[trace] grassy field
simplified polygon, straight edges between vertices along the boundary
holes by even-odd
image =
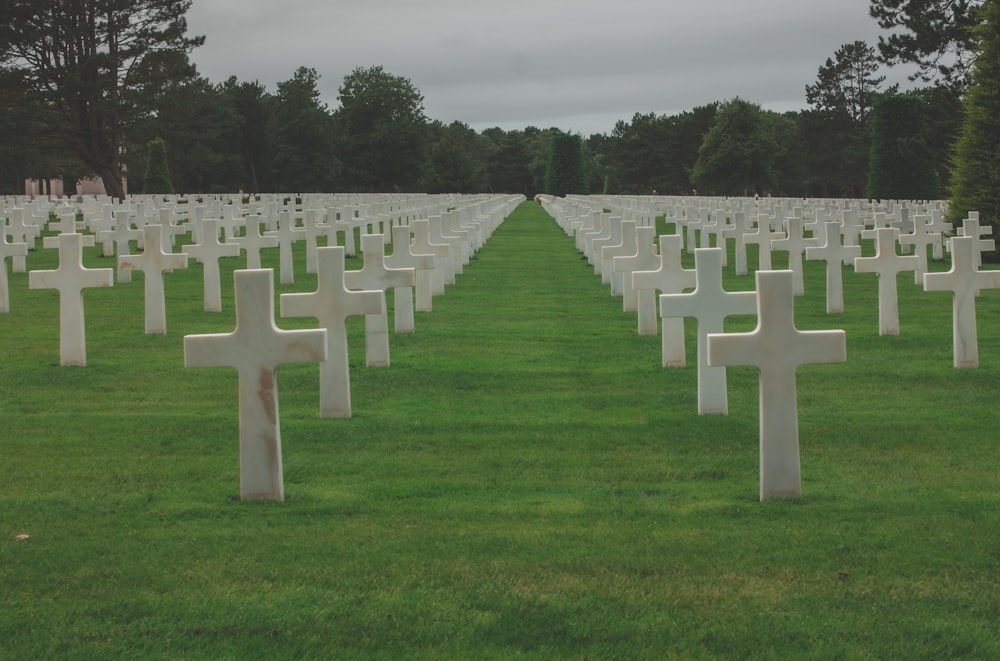
[[[900,337],[878,337],[877,276],[845,271],[845,314],[825,314],[823,262],[806,262],[806,295],[796,302],[799,328],[847,330],[848,363],[802,366],[798,375],[803,498],[758,503],[757,371],[729,368],[729,417],[697,416],[694,326],[688,323],[688,368],[660,368],[660,339],[636,335],[636,323],[541,207],[528,202],[512,214],[429,313],[416,313],[416,334],[391,336],[392,367],[365,369],[361,318],[350,320],[354,418],[345,421],[318,418],[318,365],[288,365],[278,368],[286,496],[285,503],[239,501],[235,370],[183,368],[183,335],[233,330],[232,269],[240,260],[223,260],[224,312],[201,311],[201,266],[166,274],[167,335],[144,335],[142,274],[113,288],[86,291],[88,367],[59,367],[57,293],[28,289],[26,274],[11,275],[11,313],[0,315],[0,659],[355,658],[891,659],[1000,658],[1000,449],[996,400],[1000,389],[1000,292],[984,291],[978,300],[981,368],[952,369],[950,295],[922,292],[907,273],[899,277]],[[277,292],[314,290],[301,253],[295,286],[276,285]],[[28,268],[53,268],[54,250],[31,253]],[[753,276],[736,277],[728,267],[728,289],[753,289]],[[281,328],[308,328],[314,320],[277,318]],[[733,317],[726,330],[750,330],[755,319]],[[88,248],[88,268],[115,264]],[[265,266],[277,266],[277,250],[265,254]]]

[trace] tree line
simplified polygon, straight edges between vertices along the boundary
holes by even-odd
[[[458,192],[561,193],[763,195],[864,198],[873,192],[892,194],[894,181],[921,182],[910,197],[929,198],[954,189],[953,173],[963,171],[954,149],[969,111],[963,105],[971,98],[990,98],[988,69],[998,0],[871,0],[869,12],[889,34],[874,47],[860,41],[843,45],[817,69],[816,80],[803,86],[808,109],[778,114],[742,98],[727,99],[672,115],[638,112],[606,133],[572,137],[555,127],[476,131],[458,120],[448,124],[426,117],[422,95],[411,81],[377,66],[353,69],[338,88],[338,107],[331,109],[320,99],[317,70],[302,66],[272,91],[257,81],[210,81],[198,74],[187,57],[204,39],[187,36],[184,17],[191,0],[45,0],[51,11],[40,11],[38,0],[2,0],[8,20],[0,32],[0,193],[17,193],[26,178],[101,176],[110,194],[120,195],[123,171],[133,192],[143,190],[151,146],[165,151],[171,186],[178,192]],[[877,74],[882,64],[918,64],[917,88],[902,94]],[[884,171],[906,164],[920,176]],[[568,168],[559,160],[575,150]]]

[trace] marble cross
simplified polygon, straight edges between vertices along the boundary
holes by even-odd
[[[119,255],[118,260],[119,270],[142,270],[144,274],[145,312],[145,334],[166,334],[165,294],[163,276],[164,271],[187,268],[188,264],[188,255],[184,253],[170,253],[164,251],[162,238],[164,229],[161,225],[146,225],[143,229],[144,252],[138,255]]]
[[[307,229],[297,227],[295,218],[289,211],[281,211],[278,218],[278,229],[276,234],[279,250],[279,279],[282,284],[294,284],[294,263],[292,257],[294,243],[307,238]]]
[[[955,368],[975,368],[979,366],[976,309],[975,300],[979,290],[989,288],[1000,288],[1000,271],[978,271],[979,239],[971,235],[951,238],[952,265],[948,272],[926,273],[923,278],[925,291],[951,291],[953,295],[953,362]]]
[[[450,255],[451,248],[448,244],[433,242],[430,237],[429,223],[428,219],[417,219],[411,224],[413,237],[410,250],[418,254],[431,254],[435,256],[435,268],[430,272],[418,270],[416,276],[416,311],[432,311],[432,296],[444,294],[445,288],[445,271],[452,268],[452,263]]]
[[[410,242],[410,227],[399,225],[391,228],[393,252],[385,258],[385,265],[391,269],[415,269],[415,282],[419,283],[420,272],[428,273],[434,269],[435,259],[434,254],[422,254],[414,252]],[[399,333],[413,333],[415,329],[414,310],[414,287],[395,287],[393,291],[394,309],[394,332]]]
[[[29,289],[58,289],[60,296],[60,364],[64,366],[86,366],[86,352],[83,289],[95,287],[112,287],[114,282],[113,270],[109,268],[89,269],[82,264],[82,252],[85,238],[80,234],[63,234],[52,238],[57,241],[59,254],[59,267],[55,270],[37,270],[29,272]]]
[[[24,209],[16,207],[10,210],[9,224],[3,228],[4,235],[10,238],[12,244],[25,244],[28,251],[34,250],[36,241],[41,232],[40,227],[26,222]],[[26,255],[14,254],[12,258],[12,272],[19,273],[26,273]]]
[[[279,295],[281,315],[287,317],[315,317],[327,333],[327,359],[320,364],[320,415],[325,418],[351,418],[351,399],[346,318],[353,315],[373,315],[385,312],[384,291],[351,291],[346,288],[344,282],[345,249],[339,246],[317,247],[317,290],[310,293],[292,293]]]
[[[723,332],[725,317],[737,315],[752,315],[756,310],[758,295],[754,292],[728,292],[723,289],[721,248],[697,248],[695,252],[695,264],[696,284],[693,292],[677,294],[664,294],[660,295],[661,317],[695,317],[698,323],[698,346],[697,350],[698,370],[698,411],[700,415],[728,415],[728,400],[725,367],[712,366],[708,363],[707,338],[709,334]]]
[[[694,269],[684,269],[682,265],[683,235],[659,235],[659,267],[655,270],[632,272],[633,288],[639,291],[652,291],[655,298],[655,292],[659,291],[664,294],[680,294],[686,289],[694,289],[696,282]],[[686,367],[686,354],[683,318],[662,317],[661,358],[663,367]],[[647,334],[656,334],[657,326],[655,318],[647,329],[653,331]],[[656,311],[656,300],[654,299],[653,315]]]
[[[260,251],[265,248],[273,248],[278,247],[278,238],[272,234],[261,234],[261,216],[251,215],[245,218],[245,232],[244,236],[233,237],[233,242],[239,244],[242,250],[246,251],[247,257],[246,265],[248,270],[260,269],[261,264],[261,256]]]
[[[28,244],[21,242],[7,242],[7,235],[5,231],[0,231],[0,313],[4,313],[9,312],[10,308],[9,297],[9,287],[6,262],[8,257],[17,258],[26,256],[28,251]],[[0,226],[4,221],[0,219]]]
[[[876,231],[876,255],[872,257],[855,257],[854,268],[857,273],[876,273],[879,278],[879,335],[899,335],[897,274],[904,271],[912,271],[919,267],[918,257],[914,256],[899,256],[896,251],[897,238],[899,233],[899,228],[880,227]]]
[[[220,312],[222,308],[221,281],[219,259],[225,257],[239,257],[240,249],[238,244],[220,241],[220,230],[218,221],[213,218],[200,221],[201,242],[185,246],[185,254],[203,264],[203,309],[207,312]]]
[[[794,294],[800,296],[804,294],[803,259],[803,255],[807,248],[817,245],[817,240],[810,238],[805,238],[803,230],[803,219],[799,217],[786,219],[787,234],[784,238],[771,240],[771,250],[789,252],[789,268],[794,274]]]
[[[747,333],[711,334],[707,340],[708,362],[714,367],[753,365],[759,367],[760,465],[760,500],[799,497],[801,493],[799,438],[797,404],[796,370],[801,365],[811,363],[844,362],[846,358],[846,336],[843,330],[801,331],[794,326],[794,307],[793,276],[790,271],[760,271],[756,273],[758,323],[755,330]]]
[[[620,233],[616,242],[603,246],[600,253],[600,257],[602,265],[602,276],[606,284],[610,285],[612,296],[626,295],[623,288],[624,277],[622,272],[614,270],[614,260],[618,257],[632,256],[636,254],[636,222],[629,220],[621,220],[619,229]],[[631,291],[631,281],[628,287]]]
[[[184,336],[184,367],[234,367],[238,372],[239,394],[240,491],[242,499],[284,500],[278,393],[275,372],[278,365],[293,362],[318,362],[326,359],[326,331],[321,329],[281,330],[275,325],[273,269],[234,271],[237,328],[231,333]]]
[[[826,262],[826,310],[828,314],[843,313],[844,309],[843,290],[843,264],[860,256],[862,249],[858,246],[850,246],[841,244],[841,222],[835,221],[826,221],[825,242],[822,246],[811,246],[806,248],[806,260],[822,260]]]
[[[388,316],[384,305],[386,289],[398,287],[413,287],[415,282],[414,269],[390,269],[385,266],[383,238],[381,234],[365,234],[361,239],[364,262],[361,270],[344,272],[344,283],[350,290],[382,290],[383,312],[365,315],[366,341],[366,365],[372,367],[386,367],[390,366],[388,327]]]
[[[768,216],[761,214],[758,217],[757,224],[753,231],[749,231],[744,234],[744,244],[755,244],[759,247],[758,256],[758,270],[770,270],[772,262],[771,255],[771,247],[774,241],[784,237],[784,233],[772,231],[771,222]]]
[[[97,239],[105,242],[109,241],[114,243],[118,256],[131,255],[130,241],[135,240],[140,240],[142,235],[141,231],[131,227],[131,212],[127,210],[117,210],[113,212],[114,221],[111,228],[98,232]],[[131,282],[131,270],[117,268],[117,279],[119,283],[126,283]]]
[[[627,256],[614,256],[612,267],[615,273],[620,273],[622,278],[623,312],[638,312],[638,335],[652,335],[657,333],[655,289],[651,288],[641,290],[634,288],[633,273],[654,270],[660,265],[660,258],[656,251],[656,245],[653,240],[655,228],[649,225],[635,228],[635,248],[633,253]]]

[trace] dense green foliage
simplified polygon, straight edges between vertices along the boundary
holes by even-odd
[[[939,80],[946,86],[961,88],[965,86],[969,66],[975,60],[973,28],[980,22],[976,9],[983,4],[983,0],[870,0],[869,13],[890,34],[879,37],[878,47],[882,60],[890,64],[909,63],[919,66],[917,77],[927,82]]]
[[[584,165],[583,143],[579,135],[558,132],[552,136],[550,151],[545,174],[545,192],[550,195],[563,196],[570,194],[586,195],[589,191],[588,181]]]
[[[173,194],[174,190],[167,161],[166,144],[162,138],[155,138],[148,143],[147,163],[143,183],[142,194]]]
[[[185,36],[188,0],[85,0],[65,6],[67,11],[39,12],[36,3],[8,0],[3,14],[14,17],[0,30],[3,72],[0,100],[0,192],[21,192],[24,179],[63,175],[68,191],[79,177],[97,173],[107,180],[126,167],[132,190],[142,190],[147,142],[161,136],[171,147],[168,157],[175,190],[181,193],[237,191],[484,191],[521,193],[530,197],[543,190],[556,127],[474,131],[460,121],[428,120],[422,94],[411,81],[377,66],[355,68],[341,83],[337,107],[328,108],[319,98],[319,71],[304,65],[270,91],[256,81],[227,80],[218,84],[196,75],[186,56],[202,39]],[[861,197],[867,192],[871,102],[883,83],[872,46],[859,41],[843,45],[818,68],[816,81],[806,85],[807,110],[779,114],[753,110],[764,121],[744,145],[747,127],[718,114],[719,102],[670,115],[642,112],[617,122],[610,133],[586,136],[582,157],[586,188],[632,194],[689,194],[692,190],[739,193],[755,191],[791,196]],[[951,150],[961,118],[960,93],[975,42],[961,31],[981,21],[973,11],[982,0],[872,0],[870,11],[883,27],[898,31],[879,44],[883,61],[922,63],[927,78],[947,83],[910,91],[926,100],[929,126],[924,143],[943,184],[949,184]],[[68,114],[65,97],[77,85],[79,69],[37,77],[31,63],[48,53],[46,35],[91,22],[94,44],[81,39],[71,58],[95,49],[103,31],[142,32],[116,60],[98,52],[96,78],[84,85],[86,113]],[[75,126],[70,118],[88,117],[88,126]],[[107,190],[118,195],[116,181]]]
[[[702,194],[743,196],[773,191],[777,183],[774,170],[774,165],[778,144],[773,127],[773,113],[766,113],[756,104],[738,98],[721,105],[718,109],[714,123],[702,142],[697,161],[691,173],[692,181]]]
[[[58,367],[58,296],[51,290],[28,290],[26,273],[11,274],[11,313],[0,315],[0,445],[0,656],[12,659],[354,659],[447,658],[458,659],[993,659],[999,657],[1000,513],[995,396],[1000,380],[1000,292],[984,290],[979,298],[981,367],[970,371],[951,368],[951,296],[924,292],[906,275],[899,282],[900,337],[878,337],[877,295],[871,274],[844,273],[845,314],[825,314],[823,263],[805,262],[805,295],[795,300],[799,328],[847,330],[848,362],[799,368],[798,399],[804,497],[758,503],[758,371],[729,368],[729,416],[697,416],[694,324],[687,325],[688,368],[660,368],[661,338],[636,335],[636,322],[539,206],[530,202],[505,222],[428,313],[417,313],[415,334],[391,336],[392,367],[364,368],[363,320],[350,319],[353,419],[318,418],[318,365],[285,365],[278,369],[286,502],[239,502],[237,376],[230,368],[184,369],[182,336],[233,330],[232,273],[244,260],[223,259],[224,313],[202,312],[202,270],[198,264],[165,275],[168,335],[143,334],[143,281],[86,291],[88,368]],[[296,284],[276,285],[277,293],[315,289],[298,243]],[[53,268],[54,250],[33,251],[28,269]],[[752,276],[735,277],[729,267],[724,276],[729,291],[753,288]],[[113,266],[96,246],[84,252],[88,267]],[[315,327],[315,319],[278,317],[280,328]],[[730,318],[726,330],[750,330],[754,319]],[[277,266],[277,249],[263,253],[264,266]]]
[[[972,73],[972,82],[965,95],[965,112],[960,137],[955,148],[953,177],[951,187],[950,220],[958,223],[970,211],[980,211],[982,221],[1000,229],[1000,1],[987,0],[982,9],[983,22],[977,31],[979,55]],[[1000,230],[994,229],[995,236]]]
[[[923,200],[940,199],[939,181],[930,152],[926,145],[927,119],[923,100],[917,96],[895,94],[879,98],[873,110],[871,147],[869,170],[868,195],[869,199],[896,199]]]
[[[141,119],[157,108],[168,88],[195,75],[186,55],[204,39],[187,37],[185,15],[192,0],[90,0],[39,4],[36,0],[5,0],[0,7],[4,18],[0,25],[0,69],[3,88],[14,90],[39,113],[36,129],[61,145],[91,171],[102,178],[110,195],[121,198],[125,194],[121,158],[125,134]]]

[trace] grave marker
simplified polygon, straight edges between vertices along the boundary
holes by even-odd
[[[203,309],[207,312],[220,312],[222,308],[221,281],[219,259],[223,257],[239,257],[240,249],[238,244],[219,241],[220,231],[218,220],[206,219],[201,222],[201,243],[191,244],[185,247],[185,254],[203,264]]]
[[[237,370],[239,382],[239,426],[241,499],[284,500],[278,394],[275,372],[278,365],[291,362],[318,362],[326,359],[326,331],[321,329],[281,330],[275,324],[273,271],[269,269],[239,270],[234,272],[237,325],[233,333],[190,335],[184,338],[184,367],[232,367]]]
[[[113,270],[108,268],[88,269],[82,264],[82,252],[85,238],[80,234],[62,234],[53,238],[57,242],[59,254],[59,267],[55,270],[37,270],[29,272],[29,289],[58,289],[60,296],[60,364],[64,366],[86,366],[85,326],[83,298],[83,289],[94,287],[112,287],[114,282]]]
[[[876,255],[872,257],[858,257],[854,259],[854,270],[859,273],[877,273],[879,280],[879,335],[899,335],[897,274],[904,271],[913,271],[920,265],[917,256],[901,256],[897,254],[896,247],[899,228],[882,227],[876,230]]]
[[[1000,287],[1000,271],[978,271],[979,239],[972,236],[964,236],[951,238],[952,265],[950,271],[924,274],[923,278],[925,291],[951,291],[953,295],[953,363],[955,368],[975,368],[979,366],[976,310],[975,299],[981,289]]]
[[[26,256],[28,251],[28,247],[26,243],[20,242],[8,242],[6,232],[0,232],[0,313],[4,313],[9,312],[10,307],[9,298],[9,286],[6,263],[8,257],[17,258]],[[0,219],[0,225],[4,222]]]
[[[320,415],[325,418],[351,418],[351,400],[347,333],[345,321],[348,316],[380,314],[385,312],[384,292],[374,291],[352,291],[347,289],[344,283],[344,271],[345,249],[339,246],[317,247],[317,290],[310,293],[281,294],[279,298],[281,314],[288,317],[314,317],[326,331],[326,360],[320,364]]]
[[[697,248],[695,252],[696,285],[693,292],[678,294],[664,294],[660,296],[661,317],[695,317],[698,323],[698,345],[697,349],[698,371],[698,411],[700,415],[728,415],[728,400],[725,367],[710,366],[708,362],[707,338],[710,333],[722,333],[725,318],[729,316],[754,314],[757,306],[757,296],[755,292],[728,292],[724,290],[722,280],[722,248]]]
[[[758,325],[754,331],[748,333],[712,334],[708,338],[709,365],[720,367],[742,365],[753,365],[759,367],[760,455],[760,500],[801,496],[800,460],[797,409],[796,371],[799,365],[810,363],[841,362],[846,361],[846,336],[843,330],[817,331],[799,331],[794,324],[794,307],[793,276],[790,271],[761,271],[756,273]]]
[[[164,252],[163,244],[164,228],[160,225],[146,225],[143,229],[144,252],[138,255],[121,255],[118,259],[119,270],[140,270],[144,272],[145,334],[166,334],[165,294],[163,276],[164,271],[187,268],[188,262],[188,254]]]
[[[393,253],[385,258],[386,266],[392,269],[413,269],[415,273],[415,282],[419,282],[420,272],[431,272],[434,268],[436,257],[432,254],[420,254],[414,252],[410,243],[410,227],[400,225],[391,228]],[[394,291],[394,332],[399,333],[413,333],[415,329],[414,310],[414,287],[395,287]]]
[[[659,291],[665,294],[680,294],[686,289],[694,288],[696,281],[694,270],[682,268],[683,236],[679,235],[659,235],[660,255],[659,269],[632,273],[633,287],[640,291],[644,290]],[[683,318],[666,317],[662,318],[661,359],[663,367],[686,367],[686,355]],[[656,326],[654,317],[652,328],[655,335]]]
[[[825,234],[826,240],[824,245],[806,247],[806,259],[813,260],[824,260],[826,264],[826,310],[828,314],[840,313],[844,312],[843,289],[843,264],[850,262],[861,255],[861,247],[855,246],[841,245],[841,223],[837,221],[827,221]]]
[[[385,266],[383,238],[381,234],[367,234],[362,236],[363,267],[359,270],[344,272],[344,283],[349,289],[360,290],[381,290],[383,305],[381,312],[365,315],[366,343],[366,365],[372,367],[389,367],[390,363],[388,328],[388,315],[385,309],[385,290],[391,287],[413,287],[415,280],[414,269],[390,269]]]

